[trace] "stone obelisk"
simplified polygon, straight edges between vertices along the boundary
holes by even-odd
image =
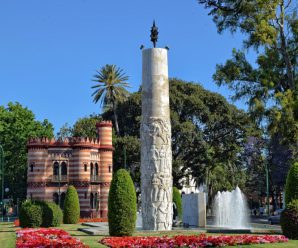
[[[169,105],[169,91],[167,49],[159,48],[155,48],[156,39],[154,43],[154,48],[142,50],[142,103],[141,138],[141,190],[142,212],[142,221],[144,230],[171,230],[172,226],[173,205],[172,200],[172,161],[171,138],[170,110]],[[152,28],[156,28],[154,23]],[[152,29],[151,31],[151,41],[152,39]]]

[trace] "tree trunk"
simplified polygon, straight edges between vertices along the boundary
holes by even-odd
[[[283,0],[282,3],[280,5],[280,13],[281,11],[280,17],[280,21],[277,21],[278,25],[279,25],[279,29],[281,41],[281,45],[280,50],[282,54],[284,62],[285,62],[286,66],[286,70],[288,82],[288,87],[293,90],[294,89],[295,89],[294,79],[293,70],[293,65],[292,65],[290,57],[287,50],[287,46],[286,37],[284,31],[284,7]]]
[[[119,131],[118,120],[116,110],[116,104],[117,103],[113,102],[113,110],[114,116],[115,128],[117,135],[119,135]]]

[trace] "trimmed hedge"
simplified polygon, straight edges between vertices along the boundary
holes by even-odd
[[[136,221],[136,214],[137,210],[136,199],[136,194],[133,182],[128,172],[123,169],[119,169],[113,176],[110,188],[108,200],[108,212],[109,232],[110,236],[131,236],[135,229]]]
[[[37,205],[32,202],[27,200],[28,201],[23,202],[20,209],[20,213],[19,218],[20,222],[20,226],[24,228],[25,227],[40,227],[42,223],[42,210],[41,206]]]
[[[76,188],[73,186],[69,186],[67,190],[64,203],[63,216],[63,220],[64,224],[75,224],[79,222],[80,216],[80,208],[78,194]]]
[[[63,213],[61,209],[56,203],[52,202],[38,201],[37,204],[41,206],[42,210],[42,222],[41,226],[44,227],[55,227],[60,226],[63,220]]]
[[[286,181],[285,192],[285,201],[286,205],[293,200],[298,199],[298,162],[296,162],[292,164],[289,170]]]
[[[177,208],[178,216],[179,220],[182,220],[182,212],[183,214],[182,206],[182,202],[181,195],[178,189],[179,188],[173,187],[173,201],[175,204]]]
[[[298,199],[296,199],[287,204],[286,209],[281,213],[281,217],[280,221],[282,230],[284,235],[289,238],[292,239],[298,239]]]

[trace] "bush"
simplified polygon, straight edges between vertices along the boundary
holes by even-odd
[[[108,211],[109,233],[112,236],[131,236],[135,229],[136,221],[136,211],[137,213],[136,204],[136,194],[133,182],[128,172],[123,169],[119,169],[113,176],[110,188],[108,200]]]
[[[173,187],[173,201],[175,204],[177,208],[178,216],[179,220],[183,219],[182,218],[182,202],[181,195],[179,191],[176,187]]]
[[[41,226],[44,227],[56,227],[61,225],[63,218],[63,214],[61,209],[58,205],[53,202],[38,201],[36,204],[41,206],[42,210],[42,222]]]
[[[286,207],[286,208],[281,214],[281,219],[280,221],[282,230],[284,235],[289,238],[292,239],[298,239],[298,199],[291,201]]]
[[[65,197],[63,213],[63,222],[66,224],[75,224],[79,222],[80,216],[80,208],[78,195],[77,191],[74,186],[69,186]]]
[[[293,200],[298,199],[298,162],[294,162],[296,163],[293,163],[289,170],[286,181],[285,192],[285,201],[286,205]]]
[[[42,210],[41,206],[37,205],[30,201],[26,201],[21,205],[19,218],[20,220],[20,226],[24,228],[25,227],[40,227],[42,223]]]

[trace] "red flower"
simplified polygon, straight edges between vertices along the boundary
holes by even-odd
[[[227,235],[215,236],[208,236],[205,234],[200,234],[198,235],[186,236],[182,235],[171,237],[163,236],[165,237],[111,237],[105,238],[100,241],[103,244],[113,248],[140,248],[151,247],[164,248],[185,247],[189,247],[193,248],[200,247],[215,247],[230,246],[250,244],[272,243],[281,242],[287,242],[288,240],[285,236],[279,235],[239,235],[231,236],[233,235],[225,236]]]
[[[81,223],[86,222],[108,222],[108,218],[80,218],[79,222]]]
[[[88,246],[84,245],[81,241],[70,236],[66,231],[58,229],[50,228],[40,228],[36,229],[32,228],[26,228],[16,232],[17,236],[16,247],[19,248],[33,248],[37,247],[50,248],[72,248],[70,247],[79,248],[88,248]]]

